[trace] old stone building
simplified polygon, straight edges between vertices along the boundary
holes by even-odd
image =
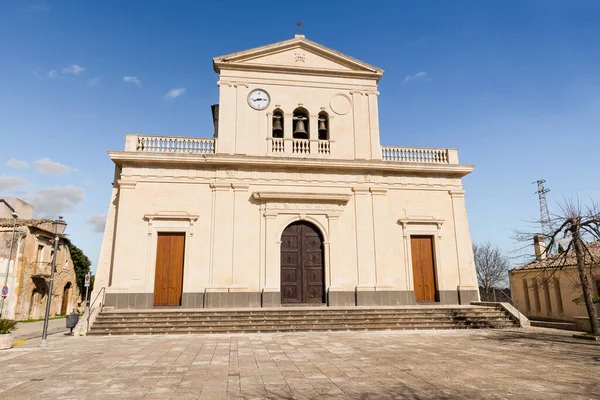
[[[332,306],[399,305],[421,303],[466,304],[479,299],[462,180],[474,167],[459,163],[457,149],[383,146],[379,143],[378,86],[383,70],[297,35],[292,39],[212,59],[218,77],[219,104],[212,106],[215,127],[213,138],[175,137],[127,134],[124,151],[109,151],[116,169],[93,296],[104,296],[106,305],[120,309],[144,309],[156,307],[272,307],[290,305],[328,305]]]
[[[565,254],[546,257],[543,239],[536,240],[536,260],[510,270],[509,274],[512,298],[518,305],[521,312],[531,319],[538,320],[573,322],[580,322],[587,325],[587,310],[583,302],[581,285],[574,252],[572,250]],[[600,296],[600,265],[590,265],[588,278],[591,286],[593,296]],[[588,244],[589,251],[594,260],[600,260],[600,241]],[[596,304],[596,311],[600,316],[600,304]],[[581,301],[573,301],[578,298]]]
[[[5,280],[14,225],[15,233],[12,254],[8,271],[7,285],[9,289],[9,293],[4,302],[2,317],[19,320],[42,318],[44,316],[48,291],[48,286],[54,249],[52,229],[52,221],[47,219],[33,219],[33,207],[19,199],[5,198],[0,200],[0,285]],[[76,281],[75,272],[68,248],[61,239],[58,248],[50,315],[69,313],[81,303],[81,297]],[[16,220],[11,217],[12,212],[19,216]]]

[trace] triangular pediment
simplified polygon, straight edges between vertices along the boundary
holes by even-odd
[[[383,74],[383,70],[307,39],[298,34],[295,38],[277,43],[217,57],[213,59],[215,71],[219,73],[221,68],[238,69],[269,70],[279,70],[287,72],[304,72],[315,73],[322,72],[327,74],[338,73],[342,75],[349,74],[375,76],[377,80]]]

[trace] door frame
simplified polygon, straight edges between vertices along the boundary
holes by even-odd
[[[410,265],[411,275],[413,277],[413,281],[411,287],[414,293],[415,290],[414,285],[414,268],[412,262],[412,241],[413,237],[428,237],[432,238],[431,242],[432,246],[432,253],[433,271],[434,275],[433,279],[434,283],[434,301],[430,302],[424,302],[422,301],[417,303],[439,303],[440,301],[439,275],[439,272],[437,266],[437,250],[436,252],[437,244],[434,235],[424,234],[420,234],[414,233],[409,236],[410,261]],[[415,296],[416,299],[416,293]]]
[[[185,238],[182,293],[190,292],[188,286],[190,283],[190,268],[188,268],[188,264],[191,254],[191,244],[194,234],[194,223],[198,217],[191,215],[186,217],[161,215],[146,215],[145,218],[148,222],[147,262],[146,263],[144,281],[145,293],[154,293],[155,275],[155,271],[157,258],[158,232],[173,233],[180,232],[185,233]],[[196,285],[201,285],[196,279]],[[173,308],[178,306],[169,306]]]
[[[153,272],[154,280],[154,284],[156,281],[156,271],[157,267],[156,262],[158,254],[158,238],[160,234],[180,234],[180,236],[183,236],[183,244],[184,248],[183,254],[182,273],[181,292],[181,296],[179,304],[166,304],[158,305],[154,304],[155,302],[155,286],[152,290],[153,296],[152,307],[181,307],[183,304],[184,287],[186,268],[186,255],[188,244],[188,235],[184,232],[180,230],[176,230],[170,231],[158,230],[156,236],[155,258],[154,273]]]
[[[442,267],[442,259],[440,256],[440,240],[441,234],[440,232],[442,221],[432,221],[428,224],[414,223],[416,224],[407,223],[403,223],[405,257],[407,290],[414,292],[414,284],[412,259],[411,236],[433,236],[433,255],[434,269],[436,293],[438,297],[438,302],[441,297],[439,293],[445,290],[444,281],[441,277]]]
[[[290,220],[288,220],[281,230],[277,239],[278,259],[279,283],[280,298],[281,300],[281,286],[282,282],[281,275],[282,270],[281,261],[281,247],[283,232],[291,225],[300,222],[306,223],[312,226],[319,237],[321,241],[322,251],[321,250],[322,264],[322,296],[323,301],[320,303],[310,303],[301,301],[296,303],[285,303],[280,300],[282,304],[294,304],[310,306],[312,304],[327,304],[327,294],[328,288],[327,284],[329,276],[328,270],[329,243],[327,240],[321,225],[315,220],[308,218],[297,217]],[[302,297],[305,283],[304,280],[304,270],[301,264],[302,278],[301,286],[302,288],[301,298]]]

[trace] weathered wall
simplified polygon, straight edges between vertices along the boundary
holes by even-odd
[[[576,317],[587,317],[587,312],[584,303],[578,305],[572,301],[582,295],[578,271],[573,267],[567,267],[561,270],[555,271],[533,270],[511,271],[510,276],[511,294],[513,299],[519,306],[520,310],[529,318],[571,321]],[[600,295],[597,291],[597,284],[600,280],[600,267],[594,267],[591,282],[593,292],[596,296]]]
[[[21,226],[15,242],[9,277],[10,294],[5,301],[4,315],[8,318],[20,320],[40,318],[44,317],[48,289],[47,285],[51,269],[51,256],[53,247],[50,233],[33,227]],[[57,267],[55,272],[50,315],[52,316],[61,312],[65,286],[69,284],[67,312],[77,309],[81,302],[81,296],[76,284],[74,267],[67,246],[61,243],[58,250],[56,262]],[[0,266],[5,267],[8,254],[12,231],[4,229],[0,233]],[[43,246],[42,252],[38,252],[38,246]],[[0,275],[1,280],[4,276]]]

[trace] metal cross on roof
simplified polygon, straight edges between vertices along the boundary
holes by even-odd
[[[299,19],[295,21],[296,30],[296,34],[303,34],[303,29],[304,23]]]

